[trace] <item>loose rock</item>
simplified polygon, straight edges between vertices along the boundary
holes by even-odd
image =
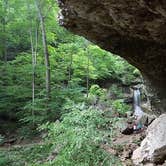
[[[133,152],[133,154],[132,159],[135,165],[139,165],[142,163],[148,163],[150,162],[158,164],[162,164],[165,162],[166,158],[166,124],[165,126],[166,118],[166,114],[164,114],[152,122],[152,124],[148,127],[147,131],[147,135],[145,139],[142,142],[140,147]]]

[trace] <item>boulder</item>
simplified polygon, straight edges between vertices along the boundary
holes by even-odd
[[[147,130],[147,134],[145,138],[142,142],[140,147],[133,152],[132,159],[134,164],[140,166],[143,162],[144,164],[149,163],[162,164],[165,162],[166,158],[166,123],[165,125],[166,119],[166,114],[163,114],[158,117],[158,118],[154,120],[148,128]]]

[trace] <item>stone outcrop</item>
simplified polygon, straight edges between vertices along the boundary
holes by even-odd
[[[145,0],[88,0],[58,0],[59,5],[61,9],[61,13],[59,17],[60,23],[62,25],[71,31],[77,34],[85,37],[91,41],[97,44],[104,49],[125,58],[127,61],[137,67],[143,74],[151,88],[156,90],[156,94],[159,95],[161,100],[166,100],[166,4],[164,0],[155,0],[151,1]],[[166,102],[162,102],[163,108],[166,107]]]
[[[166,124],[165,126],[166,118],[166,114],[164,114],[152,122],[152,124],[148,127],[147,131],[147,135],[143,141],[142,142],[140,147],[133,152],[132,161],[133,159],[134,164],[139,166],[143,163],[144,164],[150,163],[163,164],[166,160]]]

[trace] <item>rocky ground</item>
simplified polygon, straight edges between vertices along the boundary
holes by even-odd
[[[113,140],[113,143],[111,147],[107,145],[103,145],[103,148],[108,152],[117,156],[121,159],[123,165],[126,166],[166,166],[166,128],[165,124],[166,118],[166,114],[162,114],[162,115],[155,119],[148,127],[148,128],[138,133],[127,135],[122,134],[119,132]]]

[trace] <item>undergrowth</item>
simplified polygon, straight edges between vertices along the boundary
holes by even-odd
[[[121,166],[121,164],[117,157],[110,154],[103,149],[101,145],[106,144],[111,144],[112,140],[114,125],[118,120],[116,117],[112,118],[112,114],[109,112],[104,112],[90,107],[90,108],[79,110],[76,106],[71,112],[63,116],[62,120],[54,123],[47,123],[41,126],[40,129],[44,133],[48,133],[45,136],[45,140],[42,145],[35,144],[31,146],[19,147],[14,147],[10,149],[6,149],[0,150],[0,165],[3,166],[40,166],[116,166]]]
[[[109,154],[103,150],[99,145],[107,143],[110,144],[111,142],[111,137],[113,126],[111,126],[113,121],[116,121],[116,118],[112,119],[112,122],[110,121],[111,119],[107,117],[105,117],[104,113],[98,110],[92,109],[94,108],[89,108],[89,109],[81,111],[77,109],[74,110],[70,113],[64,116],[63,120],[60,122],[52,123],[48,123],[42,126],[41,129],[48,130],[48,135],[46,141],[53,143],[52,148],[53,150],[57,149],[58,153],[51,161],[49,161],[51,165],[66,166],[100,166],[120,165],[120,162],[116,158],[116,157]]]

